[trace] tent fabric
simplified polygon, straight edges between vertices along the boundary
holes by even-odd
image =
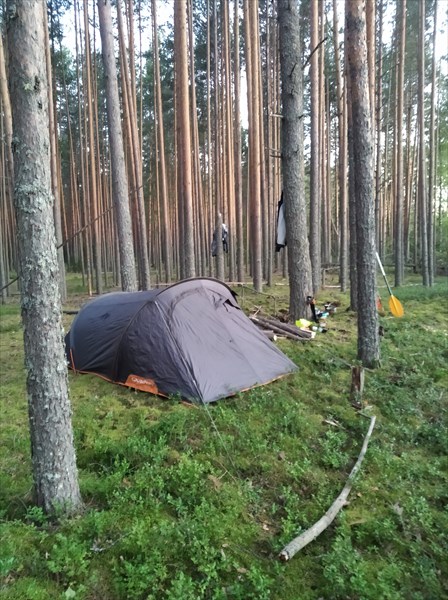
[[[66,353],[70,367],[76,371],[93,373],[113,382],[166,396],[177,394],[188,400],[207,403],[271,381],[293,371],[297,368],[252,322],[239,307],[236,296],[226,284],[212,278],[195,278],[182,281],[163,289],[135,292],[119,292],[102,295],[83,306],[73,322],[66,339]]]

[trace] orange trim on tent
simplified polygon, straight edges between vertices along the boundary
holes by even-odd
[[[137,376],[133,375],[129,375],[125,383],[116,381],[96,372],[90,371],[75,370],[73,367],[72,370],[76,373],[95,375],[108,382],[146,392],[166,398],[169,396],[165,394],[158,390],[157,386],[153,380],[147,379]],[[143,383],[139,383],[140,380]]]

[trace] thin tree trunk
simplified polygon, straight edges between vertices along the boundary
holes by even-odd
[[[311,146],[310,169],[310,255],[312,271],[313,287],[313,293],[316,294],[319,290],[321,286],[321,251],[320,234],[321,220],[320,216],[321,194],[321,186],[319,172],[319,61],[318,37],[319,25],[318,0],[311,0],[311,27],[310,50],[311,57],[310,64],[311,96],[311,105],[310,109],[311,117],[311,123],[310,138]]]
[[[243,202],[241,152],[241,125],[240,94],[240,59],[239,54],[240,50],[239,15],[239,3],[235,1],[234,6],[234,99],[235,104],[234,147],[234,157],[235,163],[234,167],[235,177],[235,185],[236,219],[236,251],[237,273],[238,281],[242,282],[245,280],[244,259],[243,217]]]
[[[152,0],[153,37],[155,85],[156,132],[158,143],[158,156],[159,178],[162,212],[162,252],[165,270],[165,282],[170,283],[172,276],[172,263],[171,256],[172,248],[171,231],[169,219],[168,191],[165,155],[164,123],[163,118],[162,93],[160,74],[160,69],[158,41],[156,0]]]
[[[396,192],[395,196],[396,200],[394,248],[395,252],[395,286],[402,285],[404,277],[404,256],[403,233],[404,224],[403,197],[404,186],[403,171],[403,148],[402,143],[403,121],[403,97],[404,75],[405,51],[406,19],[406,0],[401,0],[399,5],[400,11],[397,21],[398,36],[397,37],[398,50],[397,61],[397,108],[396,131],[397,160],[396,163]]]
[[[45,54],[48,79],[49,120],[50,132],[51,179],[52,183],[52,191],[54,198],[54,214],[56,238],[59,249],[57,252],[60,278],[59,283],[60,294],[62,303],[66,302],[67,294],[64,257],[64,250],[62,246],[63,239],[62,230],[62,201],[60,191],[58,172],[57,141],[56,122],[56,114],[53,97],[52,67],[49,34],[49,29],[47,19],[47,12],[45,9],[44,14],[45,46]]]
[[[178,175],[180,179],[180,190],[179,207],[183,212],[184,217],[183,224],[183,246],[181,250],[184,256],[185,263],[185,278],[195,277],[194,236],[193,223],[192,173],[191,158],[191,138],[188,77],[187,17],[185,0],[175,0],[174,5],[175,60],[177,89],[176,98],[177,120],[177,139],[179,155],[178,166]]]
[[[349,168],[354,171],[354,184],[356,215],[358,293],[358,357],[366,367],[378,367],[380,353],[379,349],[378,318],[376,304],[376,275],[373,184],[373,149],[367,63],[367,54],[365,0],[346,0],[346,19],[345,42],[347,57],[349,92],[349,100],[352,112],[353,143],[351,149]]]
[[[434,226],[435,194],[436,184],[435,180],[436,150],[436,129],[435,118],[436,96],[436,46],[437,24],[437,0],[435,0],[434,9],[433,37],[432,44],[432,67],[431,90],[430,126],[429,155],[429,171],[428,194],[428,277],[430,287],[434,284],[435,269],[434,260]]]
[[[129,205],[129,196],[124,153],[116,67],[114,47],[111,8],[110,0],[98,0],[98,9],[103,59],[106,76],[106,102],[111,159],[112,191],[119,242],[120,264],[121,283],[123,291],[134,291],[138,290],[134,256],[131,219]]]
[[[347,187],[346,182],[347,160],[346,96],[341,75],[341,70],[338,35],[339,34],[338,15],[338,0],[333,0],[333,41],[336,71],[336,86],[338,118],[338,175],[339,197],[339,221],[340,237],[339,260],[339,276],[341,291],[345,292],[348,282],[348,243],[347,200]]]
[[[378,252],[382,255],[381,248],[381,197],[382,195],[381,182],[382,164],[381,166],[382,148],[381,142],[382,118],[382,78],[383,80],[382,67],[383,58],[382,51],[382,45],[380,42],[378,53],[378,73],[376,87],[376,109],[375,113],[376,123],[376,144],[375,195],[375,217],[376,245]],[[379,39],[382,40],[383,22],[383,0],[380,0],[379,11]]]
[[[426,172],[425,112],[424,99],[425,77],[425,7],[424,2],[419,2],[419,40],[418,63],[418,105],[419,127],[419,175],[418,188],[420,224],[421,258],[421,262],[423,285],[430,286],[428,242],[428,221],[427,216],[428,212]]]
[[[245,25],[246,57],[248,92],[249,132],[249,215],[250,233],[251,267],[254,288],[257,292],[262,291],[262,250],[261,245],[262,241],[261,228],[261,167],[260,144],[260,126],[259,73],[260,69],[259,60],[254,42],[255,38],[259,35],[258,28],[258,4],[249,0],[243,0]]]
[[[132,157],[131,163],[133,167],[132,171],[138,219],[137,225],[138,235],[138,250],[140,282],[140,288],[144,290],[150,289],[150,270],[148,252],[148,239],[146,221],[146,213],[144,204],[141,157],[141,150],[139,144],[139,137],[137,125],[136,106],[136,92],[131,83],[131,79],[135,82],[135,74],[132,75],[132,67],[130,76],[126,56],[126,48],[124,36],[124,30],[121,7],[121,1],[117,0],[117,6],[118,26],[119,34],[122,71],[122,80],[127,98],[130,148]]]
[[[84,19],[85,51],[86,67],[85,65],[86,90],[85,101],[87,105],[86,119],[87,119],[86,127],[88,144],[89,151],[87,168],[89,175],[89,207],[92,211],[91,215],[93,236],[92,237],[93,257],[95,272],[96,291],[99,295],[103,293],[102,276],[102,263],[101,248],[100,231],[97,188],[96,165],[94,127],[94,110],[93,106],[95,101],[92,88],[92,75],[91,56],[89,27],[88,4],[87,0],[84,0]]]
[[[2,279],[1,283],[2,295],[2,302],[5,302],[8,294],[8,287],[5,287],[8,281],[9,275],[9,270],[7,256],[7,228],[3,226],[8,222],[7,216],[8,210],[8,203],[12,203],[14,184],[14,169],[12,147],[12,118],[10,97],[7,84],[6,67],[3,45],[3,39],[0,32],[0,93],[3,115],[2,124],[4,127],[4,134],[6,151],[5,156],[6,169],[3,171],[4,175],[3,190],[4,188],[4,212],[0,226],[0,249],[2,265],[0,273]]]

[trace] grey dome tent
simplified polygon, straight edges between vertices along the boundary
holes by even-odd
[[[67,360],[74,371],[96,374],[112,382],[164,396],[179,394],[182,398],[197,402],[208,403],[269,382],[293,371],[297,368],[252,322],[239,307],[234,292],[225,284],[212,278],[195,278],[182,281],[163,289],[135,292],[119,292],[102,295],[86,303],[77,314],[65,339]]]

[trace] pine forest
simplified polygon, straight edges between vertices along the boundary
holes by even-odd
[[[448,598],[448,415],[448,0],[0,0],[0,598],[8,600],[440,600]]]

